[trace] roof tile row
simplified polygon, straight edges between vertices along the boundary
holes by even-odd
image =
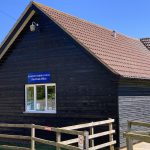
[[[150,68],[149,70],[150,62],[150,52],[143,44],[139,39],[130,38],[121,34],[117,33],[117,34],[116,38],[112,36],[112,31],[99,26],[93,24],[86,21],[61,12],[53,9],[47,6],[37,3],[34,4],[39,8],[66,31],[74,38],[84,46],[102,62],[114,72],[124,77],[150,79]]]

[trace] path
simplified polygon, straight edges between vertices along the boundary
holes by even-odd
[[[143,142],[136,144],[135,146],[134,144],[134,149],[132,150],[150,150],[150,143],[148,143]],[[123,150],[128,150],[126,148],[122,148],[124,149],[120,149]]]

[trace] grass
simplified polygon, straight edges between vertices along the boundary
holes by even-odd
[[[42,144],[36,144],[36,150],[56,150],[56,148],[51,146],[49,146]],[[28,143],[27,145],[23,144],[12,144],[5,142],[0,142],[0,145],[8,145],[17,146],[26,147],[30,147],[30,146]],[[3,149],[1,148],[0,150],[5,150],[7,149]]]

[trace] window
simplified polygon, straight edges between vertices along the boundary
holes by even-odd
[[[48,113],[56,113],[56,84],[29,84],[25,85],[25,111],[27,112],[31,112]]]

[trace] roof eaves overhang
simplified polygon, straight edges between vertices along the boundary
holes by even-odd
[[[23,18],[26,14],[30,8],[32,6],[33,2],[30,2],[24,11],[19,18],[15,24],[9,32],[1,44],[0,49],[1,50],[0,53],[0,60],[1,60],[7,51],[13,43],[24,28],[29,21],[33,16],[35,13],[35,11],[33,10],[31,11],[25,20],[18,29],[17,31],[16,31],[15,30]],[[16,32],[14,33],[13,33],[14,31]],[[10,37],[12,38],[10,39],[9,39]],[[12,37],[10,36],[12,35]]]
[[[31,10],[31,12],[27,18],[26,19],[21,26],[14,35],[11,39],[3,50],[0,55],[0,60],[1,60],[9,48],[13,43],[21,32],[29,21],[35,13],[34,9],[32,12]]]
[[[16,22],[12,28],[6,36],[2,42],[0,46],[0,48],[3,46],[10,36],[17,26],[22,19],[25,15],[31,6],[32,6],[33,2],[30,2],[21,15]]]

